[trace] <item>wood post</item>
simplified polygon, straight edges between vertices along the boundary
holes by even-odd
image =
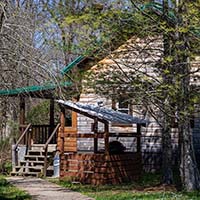
[[[20,97],[20,112],[19,121],[20,125],[24,125],[25,123],[25,101],[24,97]]]
[[[25,98],[21,96],[20,97],[20,108],[19,123],[20,130],[20,134],[21,136],[24,131],[26,129],[24,127],[20,127],[20,126],[25,124]],[[24,140],[22,142],[24,145],[26,141],[24,137]]]
[[[141,152],[141,125],[139,124],[137,124],[137,152]]]
[[[54,121],[54,99],[50,99],[50,114],[49,118],[50,116],[49,120],[50,128],[49,135],[48,138],[50,136],[54,129],[55,122]]]
[[[64,152],[64,136],[65,122],[65,108],[62,106],[60,107],[61,109],[60,124],[60,130],[61,134],[60,137],[61,141],[60,145],[62,146],[59,147],[59,151],[60,149],[61,153]]]
[[[107,154],[108,156],[109,152],[109,123],[107,122],[108,123],[104,123],[105,127],[105,133],[104,137],[105,147],[105,154]]]
[[[98,132],[98,120],[97,117],[94,121],[94,153],[97,153],[98,149],[98,134],[97,136]]]

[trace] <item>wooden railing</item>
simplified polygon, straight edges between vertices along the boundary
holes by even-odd
[[[31,137],[33,141],[34,144],[45,144],[53,130],[54,130],[55,126],[45,125],[32,125],[32,130]],[[53,137],[51,142],[54,144],[56,144],[56,136]]]
[[[13,151],[14,149],[15,161],[15,165],[19,164],[18,163],[18,146],[22,140],[24,140],[24,144],[25,144],[27,148],[25,149],[28,149],[30,144],[30,134],[27,133],[29,133],[31,128],[31,124],[28,124],[20,137],[17,141],[15,145]]]
[[[56,137],[56,133],[58,132],[58,128],[60,127],[60,123],[59,125],[58,123],[56,127],[46,142],[44,148],[44,156],[45,154],[44,163],[44,177],[46,177],[47,167],[47,162],[48,148],[49,143],[51,142],[54,137]]]

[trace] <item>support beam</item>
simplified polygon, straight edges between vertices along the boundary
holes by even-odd
[[[22,135],[25,129],[26,128],[22,126],[25,125],[25,98],[21,96],[20,97],[20,108],[19,119],[19,123],[20,127],[19,125],[20,130],[18,131],[20,131],[20,135]],[[26,138],[24,138],[22,142],[22,144],[25,144],[26,142]]]
[[[50,129],[49,136],[50,136],[54,129],[55,124],[54,119],[54,99],[50,99],[50,108],[48,109],[50,109],[49,113],[50,113],[49,119]]]
[[[60,136],[60,141],[58,147],[58,148],[62,154],[64,151],[64,135],[65,121],[65,108],[62,106],[60,106],[61,110],[60,119],[60,133],[59,138]]]
[[[137,152],[141,152],[141,125],[139,124],[137,124]]]
[[[20,125],[24,125],[25,123],[25,98],[24,97],[20,97],[20,112],[19,121]]]
[[[97,153],[98,151],[98,140],[97,136],[98,132],[98,120],[97,117],[94,121],[94,153]]]
[[[108,122],[104,124],[105,126],[105,133],[104,137],[105,149],[105,154],[108,155],[109,153],[109,123]]]

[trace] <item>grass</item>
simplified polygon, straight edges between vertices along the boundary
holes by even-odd
[[[67,180],[51,180],[56,183],[57,183],[62,186],[70,189],[74,191],[80,192],[86,195],[94,198],[97,200],[199,200],[200,198],[200,192],[190,192],[192,193],[184,192],[177,192],[175,188],[176,187],[170,187],[159,185],[160,179],[160,174],[151,174],[149,173],[144,175],[140,181],[124,184],[117,185],[113,186],[114,185],[97,186],[77,184],[74,184]]]
[[[8,183],[6,179],[2,176],[0,176],[0,200],[29,200],[31,199],[30,195],[25,192],[20,190],[13,186]]]

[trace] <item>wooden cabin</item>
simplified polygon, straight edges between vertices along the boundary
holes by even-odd
[[[142,170],[141,143],[141,128],[147,125],[147,121],[133,116],[96,105],[92,105],[80,103],[76,103],[60,100],[58,102],[61,108],[61,120],[58,135],[58,149],[60,153],[60,177],[69,179],[83,183],[93,184],[97,185],[102,184],[114,184],[123,182],[136,180],[140,177]],[[111,124],[115,124],[113,123],[123,125],[131,124],[134,132],[111,132]],[[132,140],[134,147],[131,151],[127,151],[125,146],[117,140],[111,141],[110,137],[127,137]],[[85,123],[89,126],[90,132],[78,132],[81,127],[80,118],[84,116]],[[65,116],[66,109],[72,111],[72,121],[70,127],[65,125],[66,114]],[[82,145],[80,140],[90,140],[90,144],[88,144],[88,149],[81,149]]]
[[[151,106],[154,112],[153,116],[143,104],[138,105],[137,99],[137,95],[141,95],[145,94],[144,88],[140,88],[136,89],[131,87],[131,79],[143,76],[151,82],[155,83],[160,81],[160,75],[156,67],[162,62],[163,50],[163,41],[162,37],[154,37],[150,36],[145,38],[141,38],[133,37],[120,46],[103,58],[91,66],[90,56],[76,65],[83,70],[87,68],[88,72],[82,81],[82,89],[79,100],[80,103],[93,104],[103,103],[105,107],[114,109],[141,118],[148,119],[149,123],[145,130],[141,134],[141,142],[142,162],[143,170],[149,172],[160,171],[162,166],[162,135],[161,126],[160,126],[162,117],[158,108]],[[193,133],[194,146],[198,164],[200,165],[200,138],[199,131],[200,133],[200,116],[199,107],[198,104],[193,116],[191,116],[191,126]],[[174,115],[174,125],[171,129],[171,137],[173,152],[173,164],[175,167],[178,163],[178,133],[176,120]],[[200,75],[199,70],[199,55],[191,63],[191,69],[194,73],[191,76],[191,84],[198,93],[199,91],[199,80]],[[86,132],[90,133],[90,127],[91,121],[86,120],[84,116],[78,116],[79,126],[78,133]],[[122,132],[120,131],[132,132],[132,126],[128,125],[118,126],[111,124],[112,132]],[[127,137],[119,137],[118,140],[124,144],[128,149],[132,149],[132,140]],[[83,149],[87,150],[91,148],[91,139],[79,139]],[[115,84],[116,79],[121,84]],[[134,93],[129,96],[125,94],[129,94]],[[103,87],[104,82],[106,86]],[[130,76],[130,83],[129,80],[129,74]]]
[[[140,177],[142,170],[141,143],[141,129],[148,123],[142,119],[104,107],[70,102],[66,102],[61,100],[57,101],[61,108],[60,123],[55,124],[54,119],[55,87],[49,88],[45,88],[38,86],[38,88],[32,87],[28,87],[20,89],[1,91],[2,95],[6,95],[12,97],[19,97],[20,101],[19,105],[20,109],[19,121],[20,125],[20,134],[15,144],[12,146],[13,168],[11,175],[36,176],[42,176],[53,175],[53,160],[56,153],[60,155],[60,178],[66,177],[82,183],[88,183],[97,185],[102,184],[113,184],[128,181],[136,180]],[[30,124],[26,124],[25,113],[25,103],[27,97],[49,99],[50,101],[50,107],[49,124],[42,125]],[[132,126],[132,132],[118,132],[111,130],[111,124],[128,125]],[[131,138],[134,147],[130,152],[117,138],[126,137]],[[87,140],[87,149],[82,148],[85,144]],[[85,121],[85,127],[91,131],[88,131],[82,126]],[[114,142],[111,138],[115,138]]]
[[[124,99],[120,99],[117,92],[115,97],[106,98],[102,95],[97,95],[94,90],[88,87],[88,81],[93,80],[103,71],[112,73],[121,67],[126,72],[131,72],[130,68],[138,68],[142,72],[149,72],[152,76],[156,75],[154,69],[155,64],[160,61],[160,57],[162,52],[162,44],[161,39],[149,38],[133,38],[129,40],[110,55],[97,63],[93,57],[79,57],[65,69],[68,70],[76,66],[82,70],[90,70],[90,77],[83,78],[82,84],[82,90],[78,100],[80,104],[95,105],[100,105],[102,101],[105,108],[112,109],[134,116],[138,117],[138,119],[145,118],[149,122],[147,127],[142,128],[144,123],[140,121],[133,121],[130,123],[113,122],[112,119],[106,119],[102,118],[98,115],[92,114],[87,109],[83,111],[81,106],[75,107],[74,103],[69,105],[64,102],[58,102],[62,108],[61,117],[61,125],[53,123],[53,103],[56,98],[51,91],[55,87],[38,87],[38,89],[28,87],[23,90],[0,91],[0,95],[20,97],[21,101],[20,106],[20,118],[21,136],[13,148],[15,161],[13,174],[30,175],[47,175],[52,167],[52,161],[54,153],[58,150],[60,154],[61,163],[60,168],[60,173],[61,177],[70,177],[74,180],[78,180],[85,183],[101,184],[106,183],[112,183],[126,181],[127,177],[133,180],[140,174],[142,169],[146,171],[155,171],[161,169],[162,151],[162,143],[161,128],[154,118],[147,113],[141,106],[130,103],[124,104]],[[33,97],[46,98],[51,100],[51,111],[49,124],[43,125],[25,124],[25,99],[26,95]],[[198,109],[195,114],[193,123],[194,145],[198,157],[200,150],[200,139],[199,135],[200,127],[200,113]],[[115,154],[109,153],[109,142],[117,141],[127,148],[122,154]],[[178,136],[176,128],[172,128],[172,139],[174,164],[176,164],[177,158]],[[20,145],[24,145],[25,149],[22,160],[17,159]],[[199,68],[199,58],[195,58],[198,59],[193,64],[193,69],[198,72],[195,74],[199,77],[199,72],[195,69]],[[199,86],[198,78],[192,76],[192,84]],[[70,112],[72,116],[71,120],[67,117]],[[141,62],[146,64],[141,66]],[[72,123],[68,127],[67,123]]]

